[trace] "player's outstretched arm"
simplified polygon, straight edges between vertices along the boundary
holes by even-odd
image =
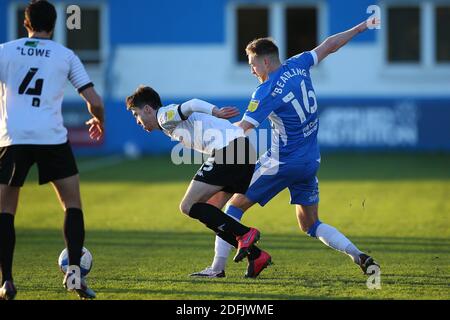
[[[377,19],[373,19],[372,21],[365,21],[348,30],[334,35],[329,37],[317,47],[313,50],[317,53],[318,61],[319,62],[328,56],[328,55],[337,51],[346,44],[354,37],[358,34],[363,32],[367,30],[369,23],[376,27],[381,22]]]
[[[85,101],[90,114],[92,115],[92,118],[88,121],[86,123],[89,127],[90,138],[98,140],[103,136],[104,132],[104,109],[103,102],[101,98],[97,93],[93,87],[90,87],[79,93]]]
[[[180,107],[183,118],[187,119],[192,113],[196,112],[209,114],[214,116],[220,118],[228,119],[233,117],[239,115],[239,110],[234,107],[227,107],[219,108],[205,101],[198,99],[193,99],[183,103]]]
[[[230,107],[225,107],[219,108],[217,107],[213,108],[212,115],[219,118],[228,119],[232,118],[239,115],[240,113],[238,108],[229,106]]]

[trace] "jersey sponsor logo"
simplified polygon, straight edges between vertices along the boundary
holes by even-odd
[[[251,112],[255,112],[257,109],[259,105],[260,101],[256,100],[251,100],[248,106],[247,110]]]
[[[39,42],[40,41],[26,41],[24,45],[29,47],[36,48]]]

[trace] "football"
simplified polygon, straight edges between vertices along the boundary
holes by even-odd
[[[80,264],[81,274],[83,277],[85,276],[91,271],[93,262],[93,258],[91,253],[87,248],[83,247],[83,249]],[[65,274],[67,270],[69,264],[68,257],[68,251],[66,247],[61,253],[58,259],[58,264],[61,271]]]

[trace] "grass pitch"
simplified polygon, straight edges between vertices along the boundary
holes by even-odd
[[[168,158],[147,158],[114,162],[108,162],[101,159],[79,159],[86,230],[86,246],[94,255],[94,266],[89,276],[89,283],[101,299],[374,299],[450,299],[450,155],[382,154],[325,154],[319,174],[321,198],[320,207],[321,220],[338,228],[362,250],[370,253],[382,265],[381,290],[369,290],[366,285],[367,278],[348,257],[325,246],[320,241],[307,237],[298,229],[293,206],[289,205],[289,193],[285,190],[263,208],[255,206],[244,215],[243,223],[260,228],[262,235],[259,245],[270,252],[276,264],[265,270],[257,280],[243,278],[246,263],[235,264],[230,256],[226,279],[192,279],[188,275],[209,265],[214,253],[214,235],[200,224],[179,213],[178,205],[190,180],[198,166],[173,166]],[[62,275],[57,266],[57,258],[64,245],[62,234],[63,214],[51,186],[37,186],[36,172],[32,172],[21,194],[16,222],[17,240],[14,264],[15,283],[19,291],[17,299],[77,299],[76,295],[66,293],[62,286]]]

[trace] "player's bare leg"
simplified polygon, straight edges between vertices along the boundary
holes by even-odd
[[[12,300],[16,297],[17,291],[13,283],[12,270],[13,258],[16,238],[15,234],[14,219],[17,209],[20,187],[14,187],[2,184],[0,187],[0,268],[2,272],[2,279],[0,291],[0,300]]]
[[[207,203],[209,200],[223,189],[223,187],[219,186],[212,185],[198,181],[192,180],[180,204],[180,211],[188,216],[191,208],[195,203]]]
[[[51,181],[63,209],[65,212],[69,208],[76,208],[81,209],[82,207],[80,191],[79,174],[62,179]]]
[[[219,209],[223,209],[223,208],[229,200],[233,195],[233,194],[222,191],[220,191],[213,195],[207,202],[207,203],[212,205]]]
[[[320,221],[318,217],[318,204],[308,206],[302,205],[296,205],[296,210],[297,218],[300,229],[311,237],[315,237],[321,241],[326,245],[338,251],[340,251],[350,256],[355,263],[359,265],[363,272],[366,274],[369,266],[374,265],[379,266],[373,259],[373,258],[362,252],[347,238],[335,228]]]
[[[15,215],[17,209],[20,190],[20,187],[14,187],[2,184],[0,184],[0,212],[6,212],[12,215]]]
[[[70,266],[80,266],[81,255],[85,237],[84,220],[81,201],[79,181],[79,175],[75,175],[70,177],[53,181],[52,183],[59,199],[62,207],[65,212],[64,231],[64,236],[68,252]],[[95,292],[88,287],[84,278],[80,279],[80,288],[75,288],[75,290],[81,299],[91,299],[96,297]],[[63,284],[68,290],[67,281],[69,276],[67,273],[63,280]]]

